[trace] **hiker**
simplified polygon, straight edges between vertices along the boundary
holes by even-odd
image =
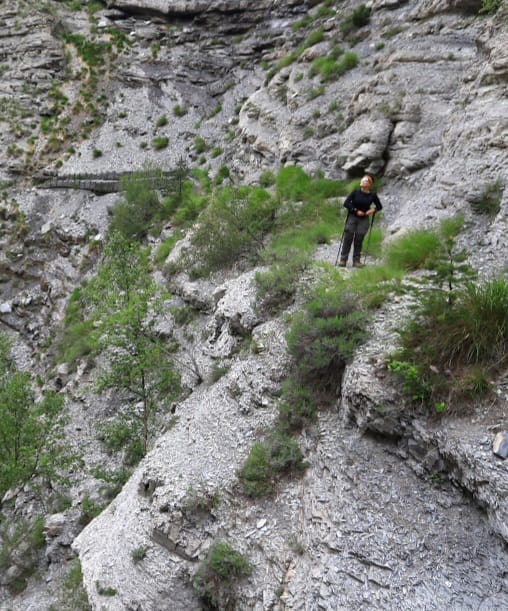
[[[353,250],[353,267],[363,267],[360,260],[363,240],[369,229],[369,218],[382,208],[378,195],[370,192],[374,184],[374,178],[369,174],[365,174],[360,182],[360,189],[354,191],[348,195],[344,202],[344,206],[348,211],[344,230],[342,246],[340,256],[339,267],[346,267],[349,252],[352,244],[354,245]]]

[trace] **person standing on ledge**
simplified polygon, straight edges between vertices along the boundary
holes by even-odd
[[[369,222],[371,215],[382,209],[382,205],[376,193],[371,193],[371,189],[374,184],[374,178],[369,174],[365,174],[361,180],[359,190],[355,190],[347,196],[344,202],[344,206],[348,211],[344,231],[342,247],[340,255],[339,267],[345,267],[346,266],[351,245],[354,244],[353,251],[353,267],[362,267],[361,260],[361,252],[363,240],[369,229]]]

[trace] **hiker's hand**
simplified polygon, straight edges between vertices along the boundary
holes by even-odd
[[[376,210],[374,209],[369,209],[366,213],[366,215],[370,215],[374,214]]]
[[[358,217],[362,217],[366,215],[365,214],[363,211],[359,210],[357,210],[357,213],[356,213]]]

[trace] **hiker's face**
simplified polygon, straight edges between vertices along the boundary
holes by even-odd
[[[371,182],[369,178],[367,177],[363,177],[360,182],[360,187],[370,189],[371,185]]]

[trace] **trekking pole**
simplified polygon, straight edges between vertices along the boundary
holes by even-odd
[[[338,262],[342,247],[342,245],[346,229],[347,221],[349,217],[349,210],[348,210],[342,234],[340,241],[336,259],[334,267],[335,266],[336,267]]]
[[[367,245],[364,254],[364,262],[365,264],[366,256],[368,253],[370,243],[372,228],[374,223],[374,219],[376,212],[373,212],[371,220],[368,235],[367,241]]]

